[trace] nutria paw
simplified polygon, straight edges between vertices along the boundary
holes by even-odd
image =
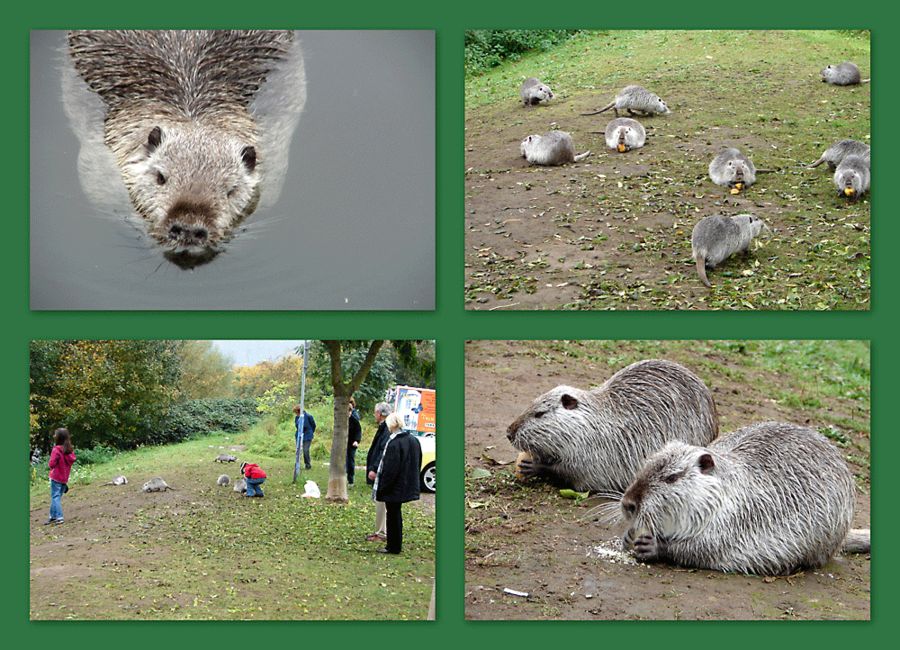
[[[644,534],[634,540],[632,551],[636,558],[642,562],[652,562],[659,558],[660,547],[655,536]]]

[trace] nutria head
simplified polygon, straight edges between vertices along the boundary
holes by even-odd
[[[590,392],[562,385],[547,392],[535,399],[529,408],[507,427],[507,437],[515,448],[529,452],[546,464],[553,464],[584,449],[597,445],[592,439],[592,435],[596,428],[595,423],[597,411],[594,398]]]
[[[192,266],[211,260],[243,217],[252,212],[258,199],[259,176],[255,146],[219,129],[196,123],[175,122],[170,124],[153,126],[122,167],[125,183],[136,209],[149,223],[150,234],[165,248],[167,257],[182,266]]]
[[[621,511],[629,531],[627,536],[633,539],[645,533],[666,540],[675,540],[695,536],[701,532],[721,505],[724,498],[724,490],[716,457],[710,450],[677,441],[668,444],[649,458],[627,489],[620,501]]]

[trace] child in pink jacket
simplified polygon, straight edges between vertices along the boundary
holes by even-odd
[[[49,461],[50,473],[49,471],[51,500],[49,520],[44,524],[60,524],[64,522],[61,504],[62,495],[68,491],[68,484],[71,468],[76,459],[69,431],[64,428],[59,428],[54,433],[54,444]]]

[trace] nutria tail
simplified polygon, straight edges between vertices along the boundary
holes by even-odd
[[[698,275],[702,282],[706,287],[711,288],[711,284],[707,277],[706,270],[706,261],[704,256],[698,255],[695,259],[697,271]]]
[[[843,553],[870,553],[870,529],[850,529],[842,545],[841,549]]]
[[[576,155],[574,158],[574,162],[579,162],[585,159],[591,155],[591,153],[589,150],[581,154]]]
[[[806,167],[810,169],[815,168],[822,164],[825,160],[825,156],[823,155],[817,160],[811,164]]]
[[[580,114],[583,116],[589,116],[599,114],[607,111],[611,109],[615,106],[615,100],[605,107],[599,110],[593,112],[585,113]]]
[[[869,83],[871,80],[871,78],[867,78],[867,79],[860,80],[859,84]]]

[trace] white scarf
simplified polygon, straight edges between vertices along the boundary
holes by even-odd
[[[383,466],[383,462],[389,443],[398,435],[404,431],[401,427],[396,433],[391,433],[389,439],[385,445],[377,468],[375,481],[373,485],[373,501],[377,501],[377,490]]]

